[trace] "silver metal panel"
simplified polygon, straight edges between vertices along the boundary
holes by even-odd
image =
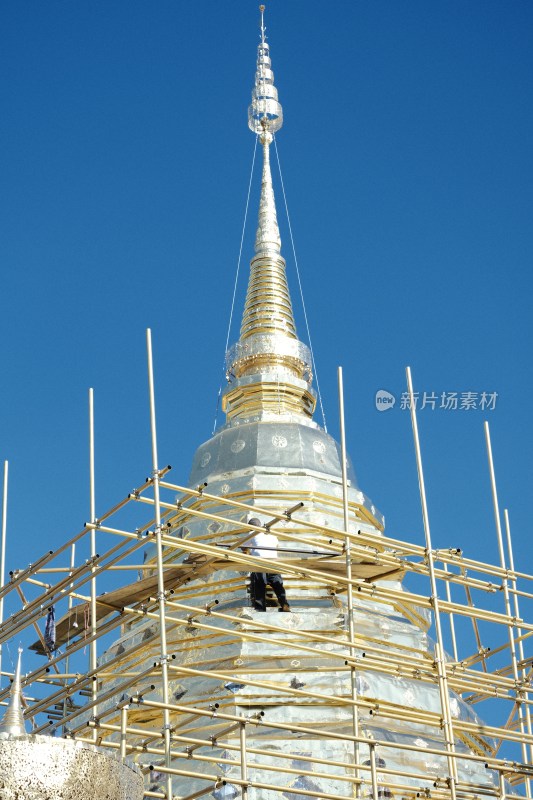
[[[320,429],[296,423],[255,422],[241,425],[235,428],[224,428],[199,448],[195,455],[189,481],[191,486],[206,482],[210,485],[215,478],[250,468],[262,472],[261,467],[281,469],[287,472],[298,471],[303,479],[307,471],[321,475],[324,479],[331,478],[341,479],[340,447],[332,437]],[[349,479],[353,487],[358,486],[351,461],[349,467]]]

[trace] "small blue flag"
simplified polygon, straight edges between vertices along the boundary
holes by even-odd
[[[46,621],[44,635],[44,643],[51,653],[56,649],[56,634],[55,613],[55,609],[53,606],[49,609]]]

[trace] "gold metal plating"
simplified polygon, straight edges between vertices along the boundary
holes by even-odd
[[[227,392],[223,399],[222,407],[229,421],[237,417],[253,419],[263,414],[282,415],[290,414],[297,415],[304,415],[311,419],[315,408],[316,400],[308,390],[302,390],[288,383],[283,384],[263,382],[258,382],[239,386],[231,391]]]

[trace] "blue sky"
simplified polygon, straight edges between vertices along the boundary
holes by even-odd
[[[408,363],[420,392],[498,392],[494,411],[425,409],[419,416],[434,545],[461,547],[469,554],[496,562],[497,554],[483,435],[483,419],[490,420],[501,506],[510,508],[517,564],[529,570],[533,382],[531,372],[533,61],[533,5],[521,0],[321,2],[275,0],[267,5],[267,29],[285,123],[277,138],[329,433],[338,436],[336,368],[344,368],[348,444],[361,487],[386,515],[389,535],[422,543],[423,535],[409,413],[399,408]],[[173,481],[185,483],[195,448],[212,434],[254,141],[246,123],[258,38],[258,4],[252,1],[179,3],[174,0],[4,3],[2,18],[0,125],[2,148],[0,331],[3,351],[0,405],[0,458],[10,460],[8,568],[21,567],[78,530],[88,515],[87,389],[95,389],[97,513],[101,513],[141,482],[151,470],[145,346],[145,327],[153,330],[160,461],[173,464]],[[256,221],[259,173],[255,173],[231,342],[237,338]],[[279,182],[275,177],[283,248],[301,339],[306,338]],[[380,388],[399,397],[394,409],[379,414],[373,398]]]

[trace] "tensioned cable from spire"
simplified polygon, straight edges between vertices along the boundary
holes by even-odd
[[[225,353],[228,349],[230,336],[232,320],[234,309],[240,266],[242,255],[243,243],[245,232],[252,183],[256,154],[258,136],[255,137],[253,156],[246,201],[244,218],[241,235],[239,253],[237,265],[237,269],[235,278],[231,308],[225,347]]]
[[[243,246],[251,189],[256,155],[258,136],[255,137],[253,156],[244,215],[236,273],[234,283],[233,293],[231,307],[224,353],[224,359],[223,370],[225,373],[225,357],[228,349],[235,303]],[[223,383],[221,382],[218,393],[217,400],[214,424],[212,433],[215,433],[218,418],[218,414]]]
[[[298,264],[287,201],[285,191],[276,139],[275,135],[273,138],[280,177],[280,180],[289,230],[292,248],[299,288],[307,334],[316,384],[318,397],[325,431],[327,434],[327,427],[320,388],[318,374],[314,354],[309,326]]]

